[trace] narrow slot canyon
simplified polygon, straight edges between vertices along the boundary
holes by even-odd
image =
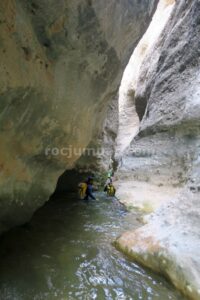
[[[199,236],[200,214],[199,194],[200,190],[200,90],[199,86],[200,44],[200,2],[180,0],[61,0],[3,0],[0,4],[0,51],[1,55],[0,74],[0,282],[0,300],[91,300],[155,300],[200,300],[200,240]]]

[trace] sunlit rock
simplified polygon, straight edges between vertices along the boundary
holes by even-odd
[[[156,4],[156,0],[133,1],[81,0],[65,1],[51,0],[8,0],[0,2],[0,44],[1,60],[0,101],[1,105],[0,120],[0,133],[1,137],[0,154],[0,232],[29,219],[33,212],[47,200],[54,190],[59,176],[67,169],[72,168],[82,153],[81,151],[91,143],[96,146],[96,140],[100,139],[108,110],[109,105],[116,96],[122,73],[137,42],[148,26]],[[110,158],[108,153],[108,163]]]
[[[153,189],[160,192],[154,194],[161,199],[162,205],[152,214],[146,218],[147,224],[139,230],[122,235],[117,242],[117,246],[139,262],[163,274],[172,280],[175,286],[191,299],[199,299],[200,279],[200,258],[199,254],[200,244],[199,234],[200,218],[200,204],[199,200],[200,184],[200,162],[199,158],[200,144],[200,126],[199,76],[200,58],[199,54],[200,44],[199,36],[200,32],[199,20],[200,12],[200,4],[198,0],[193,1],[176,1],[171,17],[154,46],[145,57],[140,69],[135,96],[136,109],[141,121],[138,134],[132,141],[122,158],[118,174],[121,193],[121,199],[123,199],[123,188],[126,192],[126,179],[130,178],[131,183],[128,188],[132,191],[132,205],[141,201],[137,197],[138,185],[141,186],[141,198],[145,200],[145,192],[151,205],[150,193]],[[147,182],[142,186],[142,181]],[[165,199],[168,192],[169,198]]]

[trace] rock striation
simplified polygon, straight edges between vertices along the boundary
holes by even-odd
[[[81,155],[79,150],[98,140],[105,125],[109,107],[115,97],[124,68],[136,44],[148,25],[156,5],[156,0],[129,1],[103,0],[75,0],[71,1],[63,0],[59,1],[55,0],[3,0],[0,4],[0,52],[1,56],[0,77],[0,134],[1,138],[0,147],[0,232],[4,231],[13,226],[27,221],[35,210],[45,202],[54,191],[58,177],[67,169],[72,168]]]
[[[200,192],[200,77],[200,4],[199,0],[189,1],[180,0],[176,2],[170,18],[162,33],[154,46],[143,61],[135,93],[136,110],[141,121],[138,135],[133,139],[129,148],[123,156],[118,174],[121,198],[126,198],[125,189],[126,185],[125,180],[129,180],[133,207],[136,202],[137,188],[144,181],[141,203],[147,197],[150,204],[155,195],[161,199],[166,198],[166,190],[169,196],[155,212],[146,218],[147,224],[136,231],[126,233],[119,238],[117,242],[118,247],[133,257],[141,263],[165,275],[186,295],[192,299],[200,299],[200,257],[199,253],[200,245],[199,233],[200,219],[200,206],[199,202]]]

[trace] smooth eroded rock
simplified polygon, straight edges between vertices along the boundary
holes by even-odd
[[[81,150],[91,143],[96,144],[95,139],[99,140],[108,111],[109,104],[115,96],[123,70],[133,49],[149,23],[155,7],[157,0],[129,1],[66,0],[59,1],[55,0],[9,0],[0,2],[0,51],[1,57],[0,76],[0,133],[1,137],[0,154],[0,232],[29,219],[32,213],[47,200],[55,188],[58,177],[67,169],[72,168],[81,155]]]
[[[199,197],[200,189],[200,122],[200,87],[199,82],[200,50],[200,4],[199,0],[189,1],[176,1],[172,15],[164,30],[155,45],[146,57],[141,67],[139,79],[135,93],[136,109],[141,120],[139,132],[132,142],[126,153],[122,158],[118,173],[119,183],[122,187],[120,193],[123,200],[123,188],[125,195],[126,178],[133,179],[136,187],[146,181],[143,188],[149,197],[153,186],[167,188],[169,192],[176,188],[178,192],[167,199],[165,193],[160,193],[160,198],[166,199],[154,214],[147,218],[148,224],[135,232],[123,235],[117,242],[120,248],[141,263],[167,276],[174,284],[178,288],[191,299],[199,299],[200,281],[200,257],[199,253],[200,245],[199,239],[200,213]],[[140,200],[132,198],[132,204]]]

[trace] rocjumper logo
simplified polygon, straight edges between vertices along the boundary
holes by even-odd
[[[67,146],[69,147],[64,147],[60,148],[56,147],[47,147],[45,150],[45,155],[48,156],[64,156],[67,158],[71,158],[75,156],[79,157],[83,155],[87,156],[100,157],[104,155],[104,149],[102,148],[88,148],[74,147],[71,145]]]

